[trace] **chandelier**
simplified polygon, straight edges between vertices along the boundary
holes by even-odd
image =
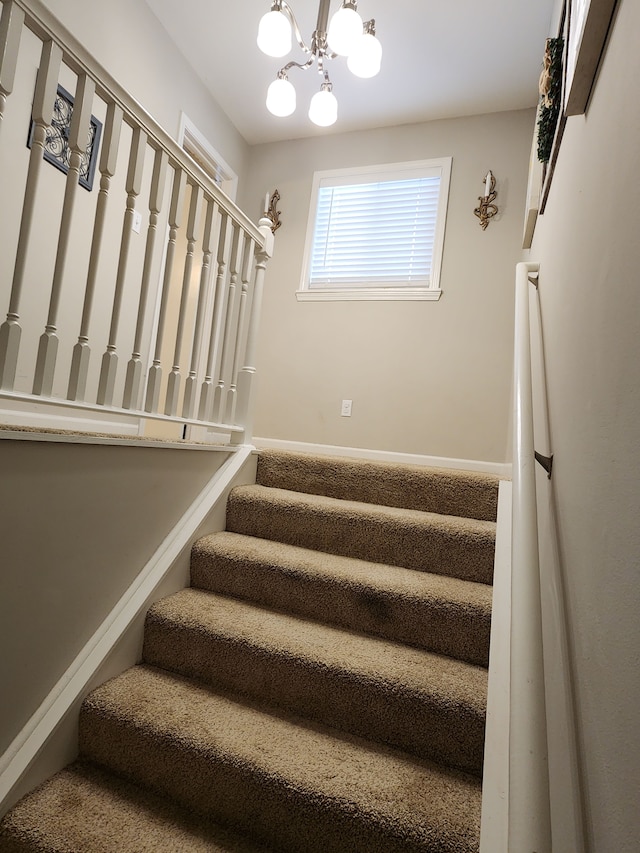
[[[357,11],[357,0],[344,0],[329,22],[329,12],[330,0],[320,0],[316,28],[312,35],[310,46],[305,43],[292,10],[285,0],[273,0],[271,9],[260,21],[257,42],[260,49],[270,57],[283,57],[290,52],[292,45],[292,31],[299,46],[310,57],[303,63],[291,61],[282,67],[268,89],[266,106],[274,116],[284,117],[292,114],[296,107],[296,90],[288,78],[288,73],[293,67],[305,70],[315,66],[323,79],[320,90],[311,99],[308,116],[318,126],[331,126],[337,119],[337,100],[332,91],[332,86],[326,66],[328,60],[341,56],[347,56],[347,66],[355,76],[366,78],[375,76],[380,69],[382,48],[375,34],[375,20],[364,22]]]

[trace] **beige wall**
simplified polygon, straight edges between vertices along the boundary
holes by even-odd
[[[275,253],[267,272],[258,361],[259,371],[255,435],[262,437],[448,457],[504,462],[507,454],[507,426],[511,378],[514,266],[518,259],[525,200],[526,175],[534,118],[530,110],[306,139],[254,147],[246,190],[239,196],[242,208],[257,216],[266,190],[280,189],[283,226],[277,231]],[[450,156],[453,162],[441,284],[444,293],[439,302],[297,302],[313,172],[317,170]],[[500,215],[483,233],[473,212],[482,189],[482,178],[490,167],[497,177]],[[341,399],[353,399],[353,417],[340,418]]]
[[[207,485],[227,456],[222,453],[182,450],[1,440],[0,445],[0,537],[2,544],[2,572],[0,602],[0,682],[5,700],[0,705],[0,755],[15,737],[145,566],[160,544]]]
[[[637,44],[640,27],[640,6],[636,0],[621,0],[597,84],[586,114],[568,119],[546,211],[538,221],[529,259],[540,262],[540,297],[545,347],[554,471],[546,506],[555,506],[560,560],[567,597],[569,636],[576,676],[576,695],[591,853],[631,853],[637,851],[640,834],[638,795],[640,788],[640,749],[638,737],[640,619],[640,525],[640,287],[640,216],[639,212],[640,162],[640,55]]]

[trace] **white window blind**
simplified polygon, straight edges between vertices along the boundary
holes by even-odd
[[[319,191],[309,285],[373,284],[383,282],[425,283],[430,280],[432,257],[439,200],[440,176],[340,186],[320,187]]]
[[[410,162],[315,173],[310,210],[301,287],[297,294],[298,299],[318,300],[365,299],[438,299],[440,294],[439,280],[451,164],[451,157],[435,160]]]

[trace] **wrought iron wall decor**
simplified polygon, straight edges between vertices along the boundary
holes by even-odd
[[[47,128],[44,150],[44,159],[66,174],[69,170],[70,160],[70,152],[68,143],[74,100],[72,95],[59,85],[57,91],[51,125]],[[102,127],[102,123],[92,115],[90,122],[85,150],[82,157],[80,169],[79,184],[89,191],[92,190]],[[35,123],[31,121],[27,145],[31,148]]]

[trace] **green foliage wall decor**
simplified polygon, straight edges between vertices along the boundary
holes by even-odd
[[[546,164],[550,158],[553,141],[561,107],[562,93],[563,57],[564,39],[559,37],[547,39],[545,50],[544,67],[540,79],[540,108],[538,124],[538,159]]]

